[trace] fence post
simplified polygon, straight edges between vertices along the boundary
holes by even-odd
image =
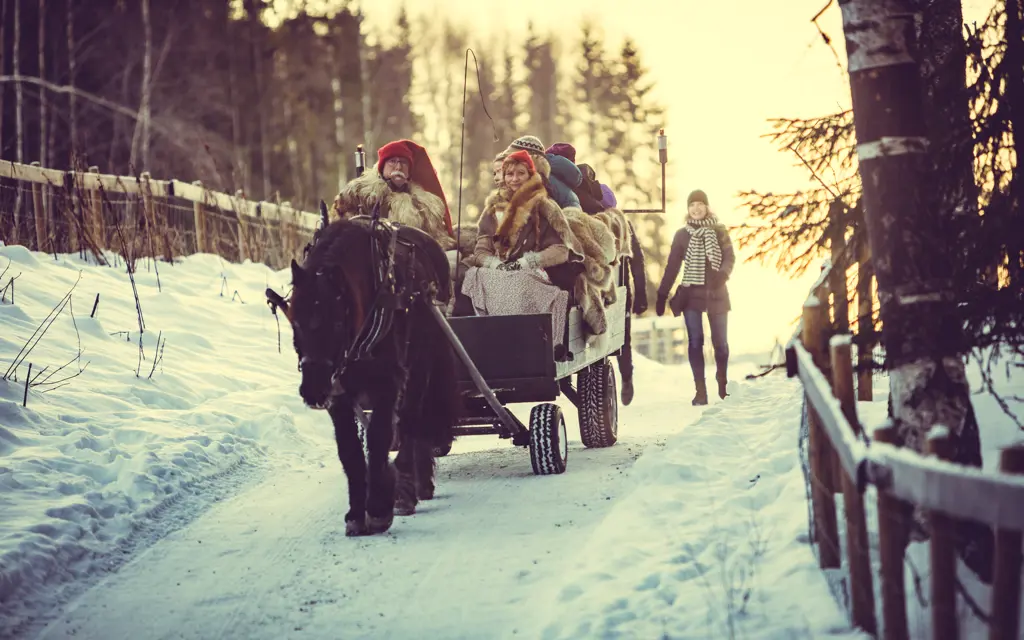
[[[845,255],[846,250],[845,227],[845,206],[840,199],[835,199],[831,204],[829,210],[831,261],[832,266],[829,275],[829,286],[832,296],[834,324],[837,333],[847,333],[849,329],[849,305],[846,273],[849,260]]]
[[[820,568],[840,568],[841,562],[838,545],[838,531],[834,493],[834,472],[832,468],[833,454],[827,435],[821,425],[819,416],[808,398],[809,453],[811,470],[812,500],[819,553]],[[827,317],[820,299],[812,294],[803,306],[803,344],[813,357],[814,364],[820,368],[823,361],[823,330]]]
[[[149,241],[149,250],[153,261],[157,259],[156,241],[154,237],[156,231],[155,216],[153,209],[153,198],[151,186],[151,176],[149,172],[142,172],[141,175],[143,203],[143,216]]]
[[[873,379],[873,373],[870,367],[873,357],[872,353],[875,342],[873,319],[872,285],[873,271],[870,247],[866,238],[859,239],[858,276],[856,288],[858,303],[858,334],[860,345],[858,352],[858,383],[857,387],[858,401],[872,401],[873,397],[872,383]]]
[[[954,523],[949,516],[933,509],[927,513],[930,530],[931,588],[931,598],[930,603],[932,622],[932,637],[937,640],[956,640],[959,636],[959,632],[956,609],[956,553],[954,543]],[[936,425],[931,429],[926,442],[926,453],[942,460],[948,461],[952,459],[952,444],[947,427]]]
[[[46,252],[47,238],[48,232],[45,211],[43,203],[42,184],[33,181],[32,186],[32,198],[34,214],[34,222],[36,241],[36,251],[42,252]],[[31,166],[39,168],[41,166],[39,161],[32,161]]]
[[[995,534],[994,575],[992,589],[992,609],[989,640],[1018,640],[1021,600],[1022,538],[1022,532],[997,527]],[[1018,475],[1024,474],[1024,444],[1002,449],[999,469],[1004,473]]]
[[[879,545],[881,567],[881,585],[884,632],[884,640],[908,640],[909,636],[906,609],[906,594],[904,576],[904,556],[907,540],[909,520],[912,510],[908,504],[880,489],[877,493]],[[875,430],[873,435],[876,442],[897,446],[900,441],[895,427],[884,427]]]
[[[854,480],[843,471],[841,478],[847,531],[847,552],[852,600],[852,614],[854,625],[873,635],[877,628],[869,542],[863,498]],[[857,415],[854,384],[850,335],[835,336],[830,342],[832,378],[834,394],[839,401],[843,413],[856,435],[860,435],[862,429]]]
[[[243,197],[244,193],[241,189],[236,191],[234,207],[236,216],[237,232],[237,241],[239,257],[239,263],[242,263],[249,255],[246,245],[246,228],[248,225],[244,219],[245,213],[245,201]]]
[[[204,205],[202,201],[205,199],[204,192],[200,190],[200,198],[193,203],[194,220],[196,244],[196,253],[209,253],[208,249],[206,229],[206,218]],[[192,184],[202,190],[202,181],[196,180]]]
[[[105,228],[102,201],[102,196],[99,187],[91,191],[91,204],[90,215],[92,235],[98,250],[102,251],[106,249],[108,245],[105,235]],[[99,175],[99,170],[98,166],[91,166],[88,171],[92,174]]]

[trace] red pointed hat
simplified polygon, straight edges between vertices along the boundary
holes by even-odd
[[[449,234],[454,233],[449,209],[443,189],[425,148],[409,140],[403,139],[396,141],[389,142],[379,149],[377,169],[379,173],[388,159],[395,158],[405,158],[410,164],[410,181],[415,183],[425,190],[439,197],[444,205],[445,209],[445,223]]]

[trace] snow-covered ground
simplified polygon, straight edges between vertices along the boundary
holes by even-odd
[[[439,465],[438,497],[379,537],[344,538],[345,489],[326,416],[301,406],[289,329],[282,326],[280,355],[276,327],[261,295],[268,284],[284,292],[288,275],[256,264],[232,265],[206,254],[161,267],[160,281],[142,264],[136,279],[146,328],[140,365],[136,306],[124,268],[89,267],[74,257],[50,257],[0,246],[0,270],[17,278],[15,304],[0,303],[0,376],[47,313],[74,284],[75,322],[66,308],[20,369],[15,383],[0,383],[0,637],[91,638],[437,637],[444,638],[534,637],[551,638],[855,637],[808,545],[805,489],[797,448],[801,387],[779,373],[755,381],[742,380],[750,365],[732,367],[731,398],[694,409],[689,370],[637,358],[636,399],[620,411],[620,443],[607,450],[586,450],[579,442],[574,410],[566,413],[571,438],[568,471],[561,476],[533,477],[527,452],[488,436],[463,438]],[[80,342],[86,370],[60,388],[36,386],[21,407],[28,362],[52,369],[75,357]],[[1016,435],[978,400],[988,451],[1011,442]],[[861,408],[868,424],[884,415],[884,394]],[[168,343],[151,377],[157,335],[161,330]],[[96,292],[102,294],[95,319],[88,318]],[[50,381],[80,370],[74,363]]]

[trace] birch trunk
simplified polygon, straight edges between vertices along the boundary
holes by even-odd
[[[338,178],[338,190],[340,191],[347,182],[348,175],[347,154],[345,147],[345,123],[341,84],[340,80],[334,78],[331,82],[333,97],[335,132],[335,137]]]
[[[982,465],[977,433],[964,428],[973,417],[964,362],[965,337],[959,322],[952,283],[953,268],[943,249],[949,246],[948,215],[928,205],[928,180],[933,172],[923,83],[916,55],[913,0],[840,0],[849,62],[849,71],[866,221],[876,275],[882,325],[882,340],[888,359],[891,413],[902,444],[920,453],[933,426],[947,426],[954,442],[954,462],[974,466]],[[961,540],[960,549],[966,563],[984,580],[992,559],[979,558],[978,548],[984,545],[984,531],[975,531],[971,540]]]
[[[359,24],[359,41],[358,45],[361,93],[361,100],[363,127],[364,147],[368,152],[375,153],[377,148],[373,133],[372,110],[369,65],[367,50],[369,45],[362,30],[363,18],[361,12],[358,16]]]
[[[136,172],[148,171],[150,105],[152,85],[152,30],[150,16],[150,0],[141,0],[141,7],[144,35],[144,49],[141,94],[139,113],[134,132],[131,151],[130,164]]]
[[[22,82],[15,82],[15,96],[16,100],[15,109],[16,131],[16,162],[24,163],[24,121],[23,117],[24,99]],[[21,0],[14,0],[14,25],[12,56],[13,74],[16,78],[20,76],[21,13]],[[18,215],[16,211],[16,220]]]
[[[22,83],[18,80],[15,84],[15,111],[16,141],[15,158],[18,163],[24,163],[24,126],[23,115],[24,99]],[[12,67],[14,78],[20,78],[21,11],[21,0],[14,0],[14,25],[12,55]],[[22,190],[18,189],[15,201],[13,219],[13,226],[11,235],[12,243],[17,244],[20,238]]]
[[[7,68],[6,59],[5,36],[6,28],[0,28],[0,74],[6,74]],[[6,87],[0,87],[0,149],[4,148],[3,142],[4,120],[4,116],[5,112],[4,108],[6,92]],[[2,8],[0,8],[0,25],[6,25],[8,21],[8,0],[2,0]]]
[[[66,0],[67,15],[66,20],[66,28],[68,51],[68,65],[69,75],[68,84],[72,89],[69,93],[69,116],[70,138],[72,153],[72,167],[79,152],[77,98],[74,89],[76,80],[77,62],[74,26],[74,0]]]
[[[1006,20],[1005,24],[1006,44],[1004,65],[1007,69],[1006,90],[1006,102],[1001,108],[1006,109],[1010,130],[1017,132],[1024,131],[1024,34],[1022,30],[1022,7],[1020,0],[1005,0]],[[1007,241],[1007,269],[1008,285],[1019,289],[1024,283],[1024,239],[1020,233]],[[1016,215],[1019,229],[1024,216],[1024,176],[1022,172],[1020,159],[1024,146],[1019,136],[1015,135],[1014,144],[1017,161],[1009,187],[1010,201],[1016,203]]]
[[[39,90],[39,119],[40,141],[39,161],[44,168],[49,166],[48,157],[47,104],[47,91],[44,87]],[[46,0],[39,0],[38,5],[38,78],[46,79],[46,58],[45,54],[46,28]]]

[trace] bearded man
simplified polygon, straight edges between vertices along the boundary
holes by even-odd
[[[401,224],[419,228],[436,240],[446,252],[455,249],[456,242],[453,236],[450,212],[443,191],[426,150],[410,140],[397,140],[384,145],[378,152],[377,172],[369,171],[348,183],[335,198],[332,209],[343,219],[360,215],[372,215],[379,207],[379,216]]]

